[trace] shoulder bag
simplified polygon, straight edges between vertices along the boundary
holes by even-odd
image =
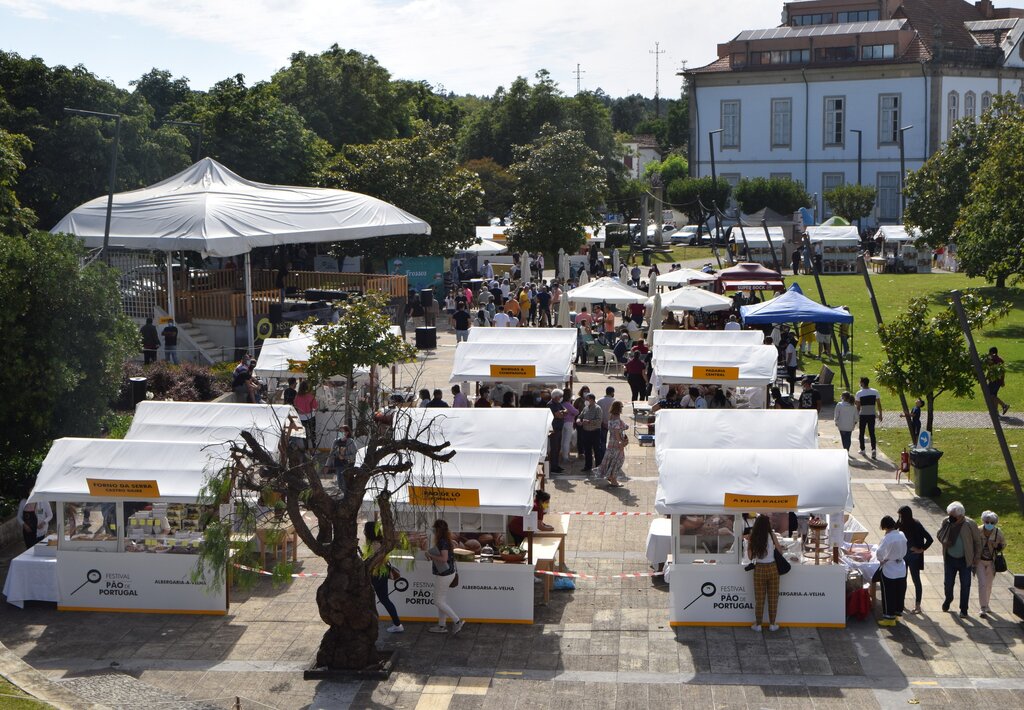
[[[791,569],[791,564],[777,548],[774,551],[774,560],[778,570],[778,574],[781,576],[787,574]]]
[[[999,573],[1008,571],[1007,563],[1000,547],[995,550],[993,557],[993,564],[995,572]],[[999,528],[996,528],[994,537],[998,537],[1000,533]]]

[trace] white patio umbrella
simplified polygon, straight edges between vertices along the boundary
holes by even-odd
[[[617,276],[619,271],[620,263],[620,257],[618,248],[612,248],[612,272],[613,276]]]
[[[589,275],[586,268],[582,268],[579,273],[578,280],[578,285],[583,286],[589,282]]]
[[[643,303],[647,298],[647,294],[624,284],[617,280],[609,277],[602,277],[570,291],[563,297],[567,300],[579,303],[612,303],[618,305],[625,305],[633,303]]]
[[[564,248],[560,248],[558,252],[556,265],[557,275],[563,279],[567,278],[568,272],[568,266],[565,253]]]
[[[557,325],[562,328],[571,328],[570,317],[570,304],[567,297],[568,291],[564,291],[562,295],[558,308],[557,319]]]
[[[662,295],[658,292],[655,293],[651,300],[651,312],[649,320],[652,331],[660,327],[662,319],[661,314],[663,310],[662,301]]]
[[[650,275],[648,294],[653,295],[657,293],[657,287],[659,280],[659,276],[655,273]]]
[[[701,288],[690,286],[685,286],[669,292],[661,298],[661,308],[674,311],[697,311],[712,312],[726,310],[732,308],[732,300]],[[646,300],[646,305],[653,307],[655,296]]]
[[[672,271],[670,271],[658,277],[658,284],[661,286],[670,286],[687,285],[695,283],[710,283],[716,280],[716,275],[692,269],[686,268],[682,268]]]

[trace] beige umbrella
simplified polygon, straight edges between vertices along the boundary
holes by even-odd
[[[657,273],[651,275],[649,282],[649,295],[653,295],[657,293],[657,287],[659,279]]]

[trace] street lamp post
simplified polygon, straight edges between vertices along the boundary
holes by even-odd
[[[160,123],[168,125],[172,125],[190,127],[196,129],[197,136],[194,151],[194,162],[198,162],[201,157],[201,150],[203,134],[202,125],[196,122],[169,120],[165,120]]]
[[[115,188],[117,159],[119,147],[119,136],[122,117],[118,114],[114,114],[69,108],[64,108],[65,113],[83,116],[91,116],[115,120],[115,131],[110,164],[108,182],[108,197],[105,221],[103,244],[99,256],[104,257],[108,246],[112,215],[112,206]]]
[[[858,129],[851,129],[851,133],[857,134],[858,143],[857,144],[857,182],[858,186],[862,186],[862,143],[863,131]],[[862,223],[861,225],[862,219],[859,215],[857,219],[858,232],[861,233]]]
[[[902,224],[906,205],[906,201],[904,189],[905,185],[905,142],[904,133],[913,128],[913,124],[898,129],[898,141],[900,161],[900,177],[899,181],[900,195],[900,222]]]
[[[725,130],[721,128],[708,132],[710,152],[712,187],[713,190],[717,187],[717,182],[714,141],[714,135],[721,133]],[[714,204],[715,210],[716,235],[715,242],[721,242],[721,221],[719,216],[720,212],[716,204]]]

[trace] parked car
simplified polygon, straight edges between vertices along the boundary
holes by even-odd
[[[700,227],[696,225],[686,225],[673,233],[671,237],[672,244],[685,244],[689,246],[695,246],[701,243]]]

